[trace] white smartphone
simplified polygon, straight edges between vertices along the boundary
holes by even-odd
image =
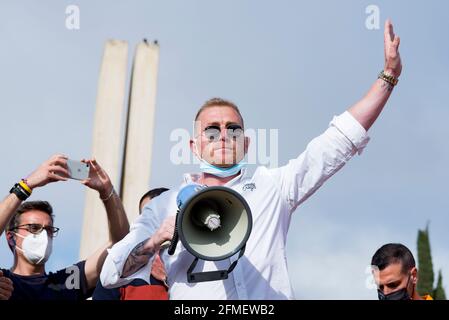
[[[70,178],[78,180],[84,180],[88,178],[89,176],[89,165],[86,163],[79,161],[68,159],[67,164],[69,175]]]

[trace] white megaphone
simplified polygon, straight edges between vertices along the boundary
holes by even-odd
[[[237,192],[229,188],[220,186],[209,187],[196,184],[189,184],[178,193],[177,200],[178,209],[174,235],[167,253],[173,255],[179,238],[183,245],[195,258],[187,272],[187,279],[188,283],[228,279],[228,274],[235,268],[239,258],[244,254],[245,246],[252,230],[252,216],[249,206],[243,197]],[[240,252],[238,257],[227,270],[192,273],[199,259],[212,261],[223,260],[237,253]]]

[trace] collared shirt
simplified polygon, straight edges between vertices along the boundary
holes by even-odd
[[[286,242],[291,216],[298,206],[314,193],[323,183],[340,169],[357,153],[361,153],[369,139],[366,131],[352,115],[346,111],[338,117],[334,117],[327,130],[308,144],[304,152],[284,166],[272,169],[261,166],[251,176],[244,168],[240,174],[224,185],[240,193],[248,203],[252,213],[253,225],[251,234],[247,242],[244,256],[240,258],[235,268],[226,280],[195,283],[188,283],[186,273],[194,258],[179,241],[174,255],[170,256],[164,253],[163,257],[168,273],[168,281],[171,299],[295,299],[289,279],[286,252]],[[152,236],[166,217],[177,214],[176,195],[183,186],[198,180],[199,174],[186,174],[182,185],[177,189],[163,194],[149,203],[133,224],[129,234],[110,249],[101,274],[101,280],[104,286],[118,286],[137,278],[147,279],[151,262],[129,277],[121,277],[124,264],[129,254],[137,244]],[[237,258],[237,254],[227,259],[219,261],[199,261],[194,272],[228,269],[229,265]]]

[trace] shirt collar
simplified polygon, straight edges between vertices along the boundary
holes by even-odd
[[[185,184],[197,183],[201,176],[201,173],[188,173],[184,174],[183,179]],[[231,186],[239,182],[246,177],[247,173],[248,173],[247,168],[242,168],[239,174],[231,180],[227,182],[224,186]]]

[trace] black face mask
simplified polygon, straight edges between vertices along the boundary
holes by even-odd
[[[379,300],[411,300],[411,298],[407,290],[408,288],[410,277],[410,275],[406,286],[406,287],[386,295],[380,290],[378,288],[378,296]]]
[[[382,291],[378,289],[378,296],[379,300],[411,300],[411,298],[407,291],[407,288],[404,288],[386,295],[382,293]]]

